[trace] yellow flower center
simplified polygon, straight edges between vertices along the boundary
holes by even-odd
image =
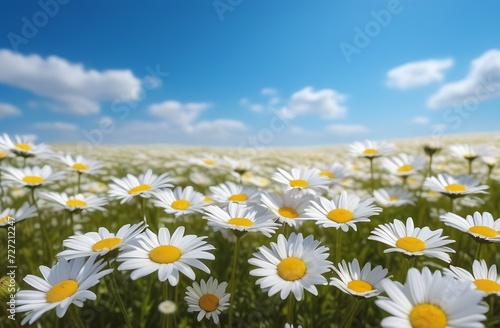
[[[122,242],[121,238],[114,237],[110,237],[110,238],[103,239],[97,242],[92,246],[92,250],[93,252],[97,252],[101,251],[105,249],[111,250]]]
[[[242,194],[236,194],[232,195],[229,197],[228,198],[229,201],[238,202],[243,202],[247,200],[248,198],[246,194]]]
[[[59,302],[73,295],[78,290],[79,284],[74,280],[64,280],[55,285],[47,292],[46,297],[46,301],[49,303]]]
[[[487,237],[492,238],[496,237],[500,233],[493,229],[487,226],[473,226],[469,228],[469,231],[473,233]]]
[[[180,258],[182,254],[179,248],[175,246],[169,245],[162,245],[155,248],[150,251],[149,256],[151,260],[157,263],[163,264],[167,264],[172,263],[176,261]]]
[[[352,212],[348,210],[339,208],[337,209],[331,210],[327,215],[328,219],[337,223],[345,223],[352,220],[354,216]]]
[[[9,221],[10,221],[11,217],[8,215],[0,218],[0,223],[5,223]]]
[[[368,148],[364,150],[363,153],[365,155],[375,155],[379,152],[376,149],[372,148]]]
[[[288,207],[281,207],[278,211],[279,215],[283,216],[282,217],[294,219],[298,217],[298,213],[295,209]]]
[[[17,143],[19,144],[15,144],[14,146],[19,149],[25,151],[31,151],[31,149],[32,149],[30,145],[25,143]]]
[[[365,281],[361,280],[351,280],[347,285],[348,288],[353,291],[358,293],[362,293],[373,290],[373,286],[369,283]]]
[[[250,227],[253,225],[253,221],[249,220],[251,219],[243,218],[231,218],[228,222],[229,224],[237,226]]]
[[[203,201],[206,203],[210,203],[214,201],[213,200],[211,197],[205,196]]]
[[[332,179],[336,176],[333,173],[327,170],[323,170],[319,172],[319,173],[320,176],[324,176],[330,179]]]
[[[86,207],[87,205],[88,204],[84,201],[76,199],[70,199],[66,201],[67,206],[72,207]]]
[[[307,269],[306,265],[303,260],[293,257],[287,257],[280,262],[277,267],[277,272],[279,276],[283,279],[287,281],[293,281],[301,279],[305,274]]]
[[[215,161],[214,160],[206,159],[204,160],[203,161],[205,165],[211,166],[215,165]]]
[[[414,170],[414,166],[407,164],[406,164],[402,166],[397,169],[397,172],[400,173],[406,173],[410,172]]]
[[[88,170],[88,166],[82,163],[76,163],[72,165],[72,168],[79,171],[84,171]]]
[[[131,195],[137,194],[142,192],[147,191],[151,189],[151,186],[148,184],[142,184],[140,185],[132,188],[127,192]]]
[[[417,238],[408,236],[409,237],[403,237],[396,241],[396,247],[400,248],[409,252],[419,252],[425,250],[426,246],[426,244],[421,240]]]
[[[217,296],[213,294],[205,294],[200,297],[198,304],[200,308],[207,312],[212,312],[216,310],[219,304],[219,300]]]
[[[392,201],[398,201],[399,199],[399,197],[394,195],[393,195],[388,198]]]
[[[421,304],[414,306],[410,313],[409,317],[412,328],[445,328],[447,324],[447,317],[444,311],[439,307],[435,305],[431,304]]]
[[[297,179],[295,180],[291,180],[289,183],[291,187],[298,188],[304,188],[308,187],[309,183],[306,181],[301,179]]]
[[[492,280],[486,279],[478,279],[474,281],[474,285],[475,284],[477,289],[483,291],[487,293],[496,293],[500,292],[500,284]]]
[[[464,185],[460,184],[451,184],[446,186],[445,185],[445,190],[446,190],[453,193],[459,192],[463,192],[466,191],[466,187]]]
[[[5,151],[0,151],[0,159],[5,158],[7,156],[7,152]]]
[[[186,209],[190,207],[190,203],[188,200],[180,199],[172,202],[171,207],[177,210],[179,210],[181,211]]]
[[[29,185],[34,185],[41,184],[44,180],[44,178],[40,176],[24,176],[22,180],[23,182]]]

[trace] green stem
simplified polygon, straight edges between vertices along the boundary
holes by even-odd
[[[110,276],[110,287],[111,291],[119,306],[121,312],[124,317],[126,325],[128,328],[132,328],[132,326],[129,319],[128,313],[120,295],[115,276],[115,270],[111,266],[110,262],[108,262],[108,265],[113,271]]]
[[[479,261],[481,258],[481,252],[483,244],[482,242],[478,242],[477,248],[476,250],[475,259]]]
[[[233,324],[233,314],[235,287],[235,280],[238,260],[238,256],[240,244],[241,237],[240,236],[236,236],[236,242],[234,250],[233,259],[233,263],[230,281],[230,296],[229,313],[228,326],[229,328],[233,327],[232,322]]]
[[[349,311],[342,322],[340,326],[342,328],[347,328],[351,327],[352,323],[352,321],[361,302],[356,298],[354,298],[354,300],[349,310]]]
[[[69,306],[69,311],[72,318],[77,328],[84,328],[84,326],[83,322],[82,322],[75,304]]]
[[[78,176],[77,181],[77,193],[80,194],[81,190],[81,177],[82,173],[78,172],[77,173]]]
[[[283,235],[287,238],[289,234],[288,233],[288,229],[289,227],[287,223],[285,222],[283,222]]]
[[[294,320],[294,304],[295,298],[293,293],[290,293],[289,295],[289,299],[287,313],[287,324],[288,322],[291,326],[293,324]]]
[[[428,171],[428,177],[431,177],[432,175],[432,168],[433,156],[431,155],[429,155]]]
[[[41,232],[46,244],[47,252],[49,255],[51,262],[54,256],[52,247],[52,243],[48,234],[46,228],[42,219],[38,204],[37,203],[35,196],[35,188],[30,188],[31,190],[31,195],[32,201],[34,205],[36,208],[38,221],[39,223]]]
[[[334,265],[337,265],[341,260],[340,256],[341,256],[342,238],[342,232],[340,228],[337,229],[336,238],[336,243],[335,256],[335,260]]]
[[[453,212],[454,208],[454,199],[453,197],[449,197],[450,199],[450,210],[448,211]]]
[[[2,184],[2,169],[0,165],[0,207],[2,210],[6,207],[4,207],[4,203],[3,198],[4,200],[4,192]],[[1,160],[0,162],[1,164]]]
[[[370,166],[371,180],[371,192],[373,193],[375,188],[374,179],[374,171],[373,158],[369,158],[370,162]]]
[[[471,175],[472,175],[472,165],[473,159],[468,159],[468,174]]]
[[[406,278],[406,275],[409,269],[413,263],[415,258],[416,257],[411,257],[409,258],[405,256],[405,260],[402,265],[400,273],[398,274],[398,278],[397,280],[402,283],[404,283]]]

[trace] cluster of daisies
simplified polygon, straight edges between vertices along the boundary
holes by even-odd
[[[91,289],[104,277],[119,300],[114,275],[126,271],[133,281],[154,273],[164,286],[178,286],[181,278],[193,281],[184,294],[189,312],[196,312],[198,321],[207,318],[218,324],[222,312],[228,311],[228,328],[232,325],[240,240],[249,233],[271,238],[269,244],[260,246],[247,262],[253,267],[247,274],[256,277],[255,284],[271,297],[278,294],[281,299],[303,301],[305,292],[318,296],[318,285],[330,285],[353,297],[354,305],[360,300],[376,297],[376,305],[392,315],[380,322],[383,327],[482,327],[489,307],[482,300],[487,295],[500,295],[500,281],[495,264],[489,266],[481,257],[481,245],[500,242],[500,221],[487,212],[477,212],[464,218],[452,212],[458,201],[469,198],[476,201],[478,195],[487,193],[488,188],[473,171],[473,161],[480,157],[488,167],[487,179],[498,161],[492,147],[456,145],[450,147],[450,153],[468,163],[468,174],[454,175],[443,173],[433,176],[433,160],[437,160],[441,147],[429,144],[423,148],[428,157],[404,154],[390,157],[394,145],[374,141],[356,142],[350,146],[351,154],[366,162],[364,179],[370,181],[371,191],[346,191],[355,169],[339,163],[277,168],[267,177],[250,174],[255,165],[249,161],[211,155],[189,161],[203,170],[188,175],[193,185],[182,186],[168,173],[156,174],[150,169],[137,176],[131,174],[112,178],[105,197],[82,190],[82,175],[100,175],[106,167],[102,162],[83,157],[55,153],[46,145],[36,144],[31,137],[16,136],[12,138],[4,134],[0,140],[0,161],[7,158],[22,168],[1,165],[2,208],[0,212],[0,227],[14,217],[16,223],[35,216],[45,238],[48,234],[38,211],[38,202],[43,201],[55,211],[66,211],[71,221],[75,214],[105,211],[110,202],[117,201],[123,206],[140,205],[142,217],[119,228],[115,233],[102,226],[97,231],[75,234],[72,226],[63,242],[64,250],[56,254],[57,262],[52,267],[40,266],[41,277],[28,275],[23,280],[35,290],[19,290],[16,295],[16,312],[27,312],[22,322],[32,324],[46,312],[55,309],[58,317],[63,317],[73,307],[82,307],[85,301],[98,298]],[[431,230],[428,226],[416,227],[412,218],[381,223],[370,232],[368,239],[388,245],[384,253],[401,252],[402,271],[397,276],[389,275],[389,269],[367,262],[362,264],[355,258],[347,262],[342,256],[342,234],[368,223],[388,207],[413,206],[428,192],[449,197],[449,211],[439,216],[443,224],[471,236],[478,246],[471,272],[461,267],[450,265],[442,271],[432,272],[426,265],[420,270],[411,267],[417,257],[435,258],[449,264],[455,240],[443,234],[443,229]],[[216,234],[200,236],[189,234],[189,220],[170,230],[168,224],[148,215],[147,208],[153,206],[178,221],[187,217],[202,220],[215,232],[221,232],[235,250],[230,282],[218,282],[216,270],[208,266],[215,258],[210,238]],[[336,232],[333,253],[313,235],[304,236],[300,231],[306,222],[312,222],[320,229],[334,228]],[[26,188],[31,199],[18,208],[3,208],[5,196],[4,188]],[[227,176],[226,181],[212,186],[213,179],[201,172],[223,167]],[[76,181],[63,192],[46,190],[51,183],[63,180],[72,175]],[[379,165],[391,176],[389,187],[377,188],[381,179],[375,175],[374,166]],[[57,172],[49,165],[28,167],[34,161],[54,161],[66,169]],[[411,178],[427,174],[415,191],[411,186]],[[209,279],[196,281],[196,269],[211,275]],[[349,326],[356,312],[356,308],[342,321],[342,326]],[[291,303],[287,326],[294,324],[293,307]],[[126,326],[131,326],[126,309],[122,306]],[[207,186],[205,194],[198,191],[200,185]]]

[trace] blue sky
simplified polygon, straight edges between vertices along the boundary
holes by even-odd
[[[364,139],[389,139],[498,130],[500,97],[500,3],[491,1],[302,1],[226,0],[204,1],[98,1],[42,0],[38,2],[0,1],[0,131],[12,134],[36,134],[42,142],[70,142],[87,144],[128,143],[159,143],[246,146],[297,146],[344,143]]]

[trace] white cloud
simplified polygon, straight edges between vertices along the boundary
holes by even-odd
[[[416,116],[412,118],[411,122],[415,124],[428,124],[430,120],[429,119],[429,118],[421,116]]]
[[[445,71],[453,66],[454,62],[452,58],[448,58],[444,59],[434,59],[422,61],[411,62],[391,69],[387,74],[387,86],[402,89],[408,89],[426,85],[443,80]]]
[[[282,109],[284,115],[289,118],[306,115],[317,115],[327,119],[334,119],[344,117],[346,112],[346,107],[344,107],[342,103],[346,100],[346,96],[332,89],[324,89],[315,91],[312,87],[308,86],[294,93],[291,97],[287,106]]]
[[[266,87],[268,88],[264,88],[261,90],[261,94],[265,96],[276,96],[278,92],[275,88]]]
[[[70,131],[74,131],[78,129],[78,126],[74,124],[62,122],[39,122],[32,124],[35,129],[49,130]]]
[[[244,132],[248,130],[244,123],[240,121],[236,120],[226,119],[216,119],[218,120],[207,121],[203,121],[195,125],[190,129],[190,133],[195,134],[204,135],[208,135],[212,137],[221,138],[228,137],[238,132]]]
[[[263,111],[264,110],[264,106],[261,105],[256,103],[254,104],[251,103],[248,98],[241,98],[239,102],[240,105],[250,110],[250,111],[258,113]]]
[[[10,104],[4,103],[0,103],[0,118],[3,118],[11,116],[19,116],[22,114],[21,110],[14,106]]]
[[[206,103],[187,103],[183,104],[177,101],[170,100],[157,104],[153,104],[149,106],[148,111],[151,115],[164,119],[171,123],[173,123],[182,127],[189,127],[192,123],[198,117],[200,113],[210,107],[210,104]]]
[[[486,52],[481,56],[472,61],[468,74],[464,79],[444,85],[434,94],[428,99],[427,104],[429,108],[437,108],[450,107],[458,105],[474,105],[482,101],[500,96],[500,50],[494,49]]]
[[[365,134],[369,132],[369,130],[366,126],[359,124],[335,124],[327,126],[326,131],[331,134],[339,136],[346,136],[358,134]]]
[[[24,55],[4,49],[0,51],[0,82],[12,86],[27,90],[39,96],[45,97],[51,100],[50,110],[81,115],[94,114],[100,112],[100,102],[118,99],[124,100],[129,99],[135,99],[142,82],[129,70],[109,70],[99,71],[85,68],[81,63],[71,63],[64,59],[56,56],[51,56],[44,58],[38,55]]]

